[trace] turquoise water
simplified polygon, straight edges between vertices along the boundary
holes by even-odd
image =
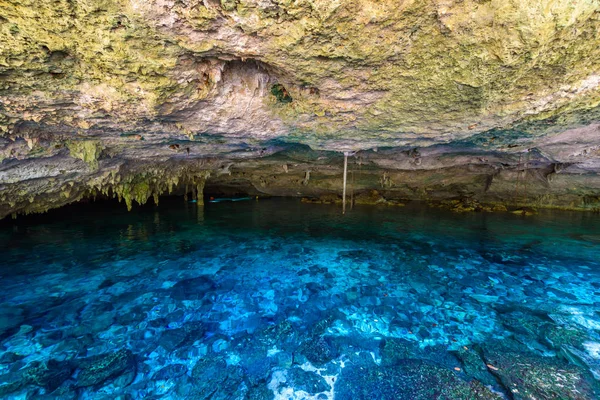
[[[600,374],[600,215],[548,211],[526,218],[509,214],[457,214],[417,205],[400,208],[358,207],[342,218],[339,208],[280,199],[206,205],[204,210],[178,199],[169,199],[156,206],[139,207],[128,213],[123,205],[108,203],[70,206],[44,215],[0,222],[0,398],[156,399],[160,398],[227,399],[488,399],[493,398],[596,399]]]

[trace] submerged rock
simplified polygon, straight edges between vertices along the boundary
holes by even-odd
[[[174,379],[179,377],[187,373],[188,369],[184,364],[171,364],[159,370],[154,376],[154,380],[163,380]]]
[[[225,360],[219,357],[207,357],[197,362],[192,371],[192,377],[193,387],[190,393],[193,398],[228,399],[236,398],[241,395],[240,391],[244,391],[241,386],[244,376],[243,371],[240,367],[232,366],[228,366]]]
[[[105,354],[82,361],[80,365],[81,370],[77,376],[76,386],[81,387],[93,386],[101,384],[107,380],[118,376],[128,370],[135,369],[135,358],[132,352],[126,348],[113,353]]]
[[[0,364],[11,364],[20,360],[24,358],[24,356],[23,355],[19,355],[13,352],[8,351],[3,353],[0,357]]]
[[[251,385],[256,386],[256,385],[265,384],[272,369],[275,364],[273,358],[250,354],[249,357],[244,357],[241,362],[241,365],[244,369],[244,373]]]
[[[323,365],[337,356],[337,351],[333,343],[329,338],[321,337],[316,337],[318,338],[310,339],[302,348],[301,353],[312,363],[316,365]]]
[[[261,344],[267,346],[283,346],[291,344],[292,346],[297,341],[298,337],[297,333],[288,319],[274,325],[271,325],[254,334],[254,335]]]
[[[474,347],[464,346],[453,352],[461,362],[463,372],[468,376],[474,378],[487,385],[495,385],[496,381],[494,377],[487,368],[479,350]]]
[[[418,347],[407,340],[392,338],[382,341],[381,346],[381,366],[390,366],[395,365],[409,358],[414,358],[418,351]]]
[[[392,367],[378,366],[374,364],[368,365],[352,365],[344,368],[335,386],[336,399],[345,400],[373,399],[406,400],[434,400],[438,399],[453,400],[462,399],[466,400],[479,399],[483,400],[502,399],[500,395],[494,393],[476,381],[470,383],[462,380],[454,372],[431,363],[420,360],[405,360]]]
[[[296,390],[301,390],[310,394],[314,394],[329,391],[331,388],[324,378],[314,372],[306,371],[297,366],[287,371],[287,385],[294,388]]]
[[[163,331],[158,341],[159,345],[168,352],[172,352],[194,341],[202,338],[205,332],[205,329],[203,324],[199,322],[191,322],[185,324],[180,328],[170,329],[168,328]],[[167,320],[161,320],[161,323],[157,326],[164,326],[167,322]]]
[[[565,358],[574,364],[587,369],[590,371],[596,380],[600,380],[600,358],[597,353],[598,343],[587,342],[583,345],[586,346],[588,351],[581,350],[569,345],[563,345],[561,349],[561,354],[565,356]],[[590,349],[589,347],[591,343],[596,349]]]
[[[580,400],[597,398],[599,394],[597,386],[586,371],[553,357],[545,357],[513,351],[501,346],[489,346],[484,348],[483,353],[486,364],[491,373],[495,375],[514,399],[542,399],[546,400],[555,399],[569,399]]]
[[[25,374],[25,379],[32,384],[43,387],[50,392],[54,391],[57,388],[67,379],[70,377],[74,369],[74,363],[69,361],[64,362],[60,362],[56,360],[50,360],[46,363],[40,363],[36,366],[28,370]]]
[[[0,304],[0,337],[6,332],[12,329],[16,329],[23,322],[25,318],[23,314],[23,310],[20,308],[8,303]]]
[[[5,396],[31,385],[42,387],[50,394],[65,382],[72,374],[75,368],[74,363],[70,361],[60,361],[52,359],[46,362],[35,362],[29,365],[26,369],[0,376],[0,396]]]
[[[549,324],[542,333],[542,340],[554,349],[559,350],[565,345],[581,347],[584,342],[589,339],[589,335],[581,329],[569,326],[562,326],[554,324]]]
[[[250,388],[246,396],[247,400],[271,400],[275,397],[274,396],[273,392],[265,386],[257,386],[259,387],[254,387]]]
[[[182,328],[177,329],[168,329],[163,332],[159,340],[159,344],[166,350],[170,352],[176,349],[182,345],[188,339],[188,333]]]
[[[177,282],[171,289],[171,298],[178,300],[188,300],[201,299],[209,291],[215,288],[215,282],[208,276],[203,275],[198,277],[184,280]]]
[[[0,396],[4,397],[21,389],[27,384],[20,375],[14,374],[5,374],[0,376]]]
[[[470,296],[479,302],[484,304],[489,303],[495,303],[499,300],[499,296],[490,295],[478,294],[471,294]]]

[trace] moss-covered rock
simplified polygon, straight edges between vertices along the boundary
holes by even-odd
[[[77,376],[76,386],[80,387],[84,387],[100,385],[107,380],[118,376],[128,370],[135,368],[135,358],[130,350],[124,349],[113,353],[109,353],[88,359],[84,361],[80,364],[80,370]]]
[[[104,148],[100,141],[96,140],[75,140],[67,142],[67,148],[69,149],[71,157],[77,158],[83,161],[89,165],[94,170],[98,168],[98,161]]]

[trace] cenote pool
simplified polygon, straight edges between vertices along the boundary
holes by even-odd
[[[420,205],[393,208],[357,207],[343,218],[337,206],[303,204],[298,200],[275,199],[206,205],[203,209],[177,198],[127,212],[123,205],[113,202],[71,206],[42,215],[0,222],[0,397],[19,399],[334,399],[593,399],[599,397],[600,361],[600,215],[544,211],[529,218],[510,214],[457,214]]]

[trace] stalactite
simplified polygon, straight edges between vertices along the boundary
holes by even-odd
[[[199,206],[204,206],[204,197],[203,192],[206,180],[206,178],[201,178],[197,183],[197,204]]]
[[[310,178],[310,171],[306,171],[305,173],[305,177],[303,181],[302,182],[303,185],[306,186],[308,185]]]

